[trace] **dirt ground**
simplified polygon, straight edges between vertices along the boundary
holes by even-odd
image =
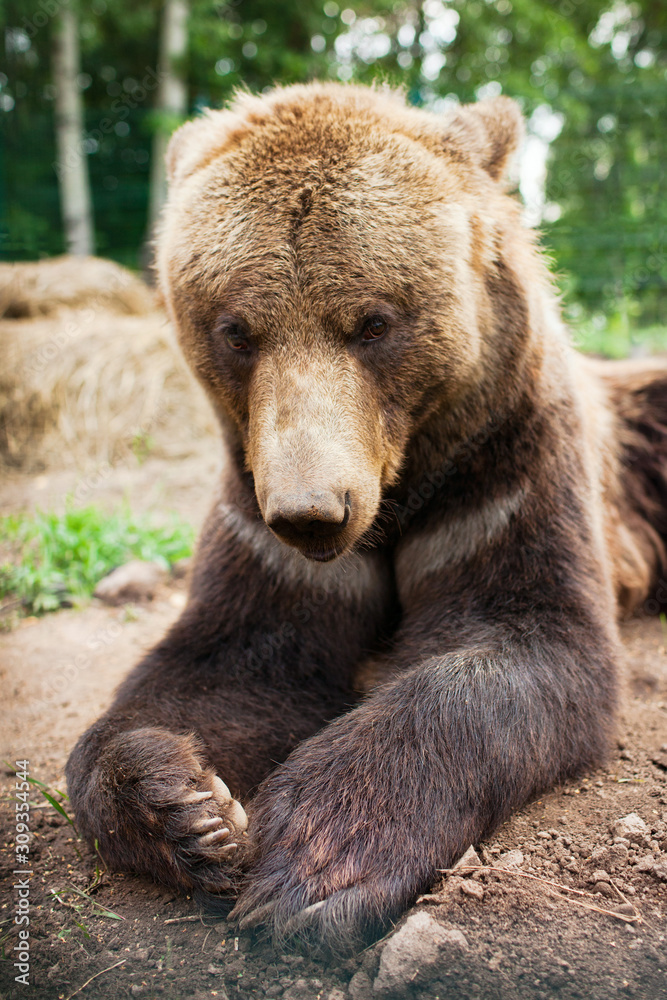
[[[410,912],[430,913],[445,929],[461,931],[429,961],[409,955],[403,980],[390,987],[376,975],[388,938],[346,962],[324,962],[309,956],[277,953],[260,934],[236,934],[232,925],[197,915],[193,902],[138,877],[106,873],[94,889],[96,858],[75,836],[72,828],[35,789],[30,795],[30,986],[14,982],[17,898],[14,845],[14,777],[3,763],[3,800],[0,999],[28,996],[39,1000],[140,997],[169,1000],[250,997],[290,1000],[366,1000],[380,996],[501,1000],[635,997],[644,1000],[667,996],[667,627],[649,616],[623,626],[627,652],[627,691],[618,727],[618,745],[607,766],[530,804],[477,849],[484,863],[501,871],[450,875]],[[107,704],[114,689],[134,661],[162,635],[185,602],[185,581],[166,585],[150,605],[109,608],[97,603],[26,621],[0,636],[3,717],[0,758],[13,763],[27,758],[32,776],[57,789],[64,788],[63,767],[74,741]],[[201,441],[197,452],[178,462],[150,459],[140,465],[132,459],[82,492],[83,502],[112,504],[126,495],[135,509],[176,509],[200,525],[217,475],[219,449],[215,441]],[[17,473],[5,477],[0,492],[0,512],[29,507],[58,508],[82,481],[65,470],[31,477]],[[637,831],[620,831],[613,825],[633,812],[646,824]],[[556,889],[552,883],[587,892],[587,896]]]

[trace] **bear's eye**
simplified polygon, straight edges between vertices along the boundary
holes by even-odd
[[[234,352],[246,352],[250,350],[250,343],[247,334],[239,324],[230,324],[225,328],[224,335],[228,345]]]
[[[374,315],[367,318],[364,322],[362,329],[362,339],[365,341],[371,341],[380,339],[386,333],[388,326],[387,322],[381,315]]]

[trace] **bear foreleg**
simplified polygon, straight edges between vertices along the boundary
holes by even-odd
[[[297,745],[354,702],[353,679],[356,664],[373,643],[386,609],[386,588],[374,553],[332,571],[314,572],[300,555],[301,563],[259,523],[249,520],[239,528],[215,510],[203,535],[187,609],[168,635],[129,675],[108,712],[81,737],[66,766],[70,796],[80,830],[113,869],[147,873],[172,886],[204,895],[230,888],[244,851],[246,819],[239,798],[246,802],[263,777]],[[266,551],[272,559],[267,570]]]
[[[614,704],[614,669],[607,637],[573,632],[572,644],[563,643],[561,628],[555,627],[548,642],[549,625],[545,622],[539,639],[518,641],[508,633],[469,649],[429,658],[373,693],[365,702],[300,746],[262,786],[253,804],[254,843],[249,879],[234,912],[244,926],[266,923],[279,940],[290,939],[344,953],[375,937],[467,849],[535,793],[603,757],[609,736]]]

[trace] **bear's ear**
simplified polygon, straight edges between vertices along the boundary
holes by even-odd
[[[487,171],[495,181],[503,177],[509,160],[521,142],[524,131],[523,117],[517,103],[508,97],[500,96],[482,100],[474,104],[463,106],[455,111],[447,122],[443,136],[445,147],[450,146]]]
[[[218,111],[206,110],[202,115],[181,125],[170,138],[166,153],[166,164],[168,181],[171,186],[184,180],[227,146],[239,121],[238,116],[230,111]]]

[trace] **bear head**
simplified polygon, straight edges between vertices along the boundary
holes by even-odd
[[[428,441],[431,426],[448,424],[452,441],[480,405],[488,407],[500,373],[519,352],[513,340],[525,335],[525,314],[513,336],[498,314],[522,297],[517,294],[494,302],[491,287],[512,280],[500,273],[505,239],[517,239],[519,208],[504,190],[505,167],[521,136],[521,116],[514,102],[501,96],[440,115],[409,107],[392,91],[334,84],[311,84],[277,89],[266,96],[239,95],[228,110],[210,111],[181,127],[172,138],[167,157],[170,191],[158,241],[159,281],[186,356],[203,385],[253,480],[257,501],[266,524],[281,539],[314,560],[330,560],[370,537],[383,495],[399,480],[419,439]],[[513,260],[532,260],[527,236]]]

